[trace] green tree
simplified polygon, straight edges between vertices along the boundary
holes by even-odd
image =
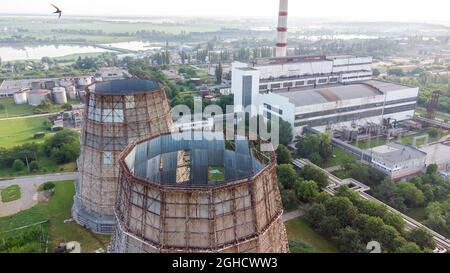
[[[297,176],[298,176],[292,165],[288,164],[281,164],[276,167],[277,176],[279,181],[284,187],[286,189],[293,189],[294,185],[298,178]]]
[[[280,144],[277,149],[276,151],[277,159],[277,163],[280,164],[288,164],[292,161],[292,157],[290,152],[288,148],[285,146],[281,144]]]
[[[18,159],[17,159],[15,160],[14,161],[14,162],[12,166],[13,170],[18,171],[22,171],[25,167],[25,165],[22,160]]]
[[[312,227],[317,228],[319,227],[320,223],[324,218],[326,215],[326,209],[324,205],[324,204],[319,203],[315,203],[312,207],[308,209],[305,215],[306,220]]]
[[[433,249],[437,246],[431,234],[428,233],[425,229],[421,228],[414,228],[408,233],[407,238],[408,240],[417,244],[417,245],[423,249]]]
[[[419,246],[416,244],[412,242],[406,242],[405,244],[396,249],[395,253],[422,253],[422,252]]]
[[[39,165],[37,161],[32,161],[29,166],[31,171],[37,171],[39,169]]]
[[[429,165],[428,165],[426,169],[426,173],[430,175],[436,174],[438,169],[438,165],[436,164],[431,164]]]
[[[336,240],[339,247],[340,252],[345,253],[358,253],[365,252],[365,247],[361,240],[361,238],[358,231],[348,226],[344,228],[339,230],[337,237],[336,235]]]
[[[313,201],[317,196],[319,193],[319,189],[316,182],[311,180],[306,180],[308,181],[296,181],[295,186],[295,190],[298,198],[304,201],[309,202]]]
[[[292,127],[290,123],[281,119],[279,121],[279,143],[284,145],[287,146],[291,142],[293,138]]]
[[[328,176],[326,173],[319,169],[311,165],[306,165],[300,170],[299,175],[305,180],[312,180],[316,182],[320,189],[321,188],[325,188],[328,184]]]
[[[404,182],[406,183],[402,183],[398,186],[400,193],[401,193],[405,200],[405,204],[409,207],[418,207],[422,205],[423,205],[425,198],[423,192],[420,190],[413,184],[409,182]]]

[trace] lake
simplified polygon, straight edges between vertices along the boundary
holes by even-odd
[[[38,60],[44,57],[60,57],[74,54],[97,53],[108,52],[109,50],[104,49],[92,46],[66,45],[38,45],[36,46],[0,46],[0,58],[4,61],[31,60]]]
[[[102,44],[102,46],[109,47],[117,48],[135,51],[160,50],[163,47],[159,44],[152,43],[148,42],[136,41],[132,41],[130,42],[122,42],[116,43]]]

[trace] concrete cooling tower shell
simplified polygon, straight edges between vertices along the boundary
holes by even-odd
[[[120,167],[119,187],[115,213],[117,224],[109,250],[116,253],[169,252],[223,252],[282,253],[288,251],[287,237],[282,218],[283,211],[276,173],[276,161],[274,152],[262,153],[257,150],[258,144],[237,136],[233,141],[224,140],[223,133],[211,132],[186,132],[175,134],[158,134],[130,145],[123,152],[119,161]],[[213,175],[221,171],[223,175],[213,178]]]
[[[145,80],[119,80],[92,84],[86,88],[84,121],[81,137],[81,153],[78,160],[79,178],[76,184],[76,192],[72,211],[74,219],[80,224],[98,233],[112,233],[115,222],[113,216],[113,209],[116,198],[118,176],[119,174],[118,161],[120,152],[130,143],[142,137],[157,133],[168,132],[172,125],[172,119],[170,113],[170,108],[163,89],[157,82]]]

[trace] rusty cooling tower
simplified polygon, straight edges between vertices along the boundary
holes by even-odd
[[[115,203],[119,170],[118,164],[120,152],[130,143],[141,137],[169,131],[172,123],[169,106],[163,88],[156,81],[140,80],[117,80],[108,82],[95,83],[86,88],[84,122],[81,135],[81,154],[78,160],[79,178],[76,184],[76,191],[72,213],[75,220],[80,224],[98,233],[111,233],[115,224],[113,209]]]

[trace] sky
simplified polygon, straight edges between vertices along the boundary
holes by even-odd
[[[131,16],[135,15],[144,16],[181,16],[236,17],[275,17],[277,13],[279,0],[141,0],[0,0],[0,13],[39,14],[50,13],[53,9],[49,4],[50,2],[58,6],[68,15],[76,15]],[[393,21],[416,22],[450,22],[450,0],[289,0],[289,10],[290,16],[306,18],[334,19],[352,21]]]

